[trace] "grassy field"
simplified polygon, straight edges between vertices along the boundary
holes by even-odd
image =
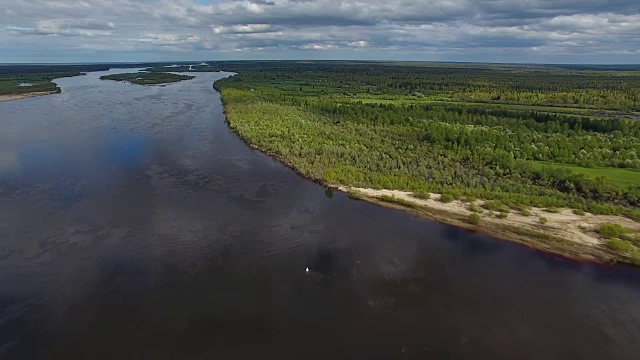
[[[393,104],[400,105],[423,104],[458,105],[467,106],[474,106],[506,109],[511,110],[532,111],[557,114],[562,114],[577,115],[591,118],[614,117],[621,117],[640,118],[640,112],[634,112],[609,111],[585,108],[536,105],[506,104],[497,104],[478,102],[461,102],[442,100],[434,100],[409,96],[401,98],[394,99],[370,97],[353,97],[348,99],[352,102],[361,102],[364,104]]]
[[[634,186],[640,186],[640,171],[636,171],[617,168],[590,168],[568,165],[543,162],[536,162],[532,161],[531,163],[538,167],[547,166],[567,169],[575,172],[587,175],[593,178],[604,177],[609,183],[625,187]]]

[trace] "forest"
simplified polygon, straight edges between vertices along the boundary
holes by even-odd
[[[640,222],[640,70],[633,68],[570,68],[558,66],[533,66],[468,64],[316,62],[237,62],[213,64],[219,69],[239,74],[216,82],[215,87],[221,91],[229,124],[247,141],[284,160],[307,176],[332,184],[405,190],[417,193],[438,192],[457,198],[475,198],[498,201],[508,206],[568,207],[597,214],[620,214]]]

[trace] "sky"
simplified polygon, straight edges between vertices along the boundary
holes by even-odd
[[[248,59],[325,59],[545,63],[640,64],[640,0],[0,0],[0,63],[31,62],[47,63],[96,62],[194,61]]]

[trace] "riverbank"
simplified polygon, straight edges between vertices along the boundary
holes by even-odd
[[[0,95],[0,102],[3,102],[23,99],[41,96],[55,94],[58,92],[54,91],[46,91],[44,92],[34,92],[28,93],[14,94],[10,94]]]
[[[541,250],[577,260],[593,260],[606,263],[622,262],[639,265],[635,258],[610,251],[606,246],[606,240],[598,232],[604,224],[617,224],[636,232],[640,232],[640,224],[625,217],[606,215],[596,215],[588,213],[577,213],[570,209],[545,209],[532,207],[522,211],[504,208],[502,212],[485,209],[487,201],[477,200],[465,202],[460,200],[442,201],[442,195],[433,193],[426,199],[416,197],[410,192],[395,190],[360,188],[337,186],[339,190],[347,193],[353,198],[365,200],[387,207],[401,209],[425,218],[485,233],[501,239],[517,242]],[[472,213],[478,214],[480,220],[476,225],[469,222]]]
[[[612,251],[606,246],[606,240],[597,233],[602,224],[619,224],[631,230],[640,232],[640,223],[621,216],[585,214],[579,215],[571,209],[546,209],[529,207],[526,214],[512,209],[508,211],[497,211],[482,209],[488,201],[478,200],[466,202],[459,200],[443,202],[441,194],[430,193],[429,199],[415,197],[411,192],[397,190],[360,188],[328,183],[323,179],[302,171],[284,157],[250,142],[241,134],[229,118],[225,108],[225,119],[230,129],[251,148],[259,151],[277,160],[297,173],[301,177],[327,187],[346,193],[352,198],[411,213],[422,218],[463,228],[470,231],[484,233],[500,239],[518,243],[542,251],[578,261],[592,261],[609,264],[622,263],[640,265],[638,261],[630,256]],[[476,224],[471,224],[468,217],[473,213],[480,215],[480,221]]]
[[[471,231],[485,233],[500,239],[518,243],[546,252],[579,261],[593,261],[610,264],[618,262],[639,265],[637,261],[629,256],[613,252],[606,247],[604,239],[596,233],[603,224],[615,223],[636,231],[640,231],[640,224],[621,216],[594,215],[589,213],[582,215],[574,214],[572,209],[555,209],[551,212],[538,208],[529,208],[529,216],[511,210],[504,218],[498,217],[497,212],[481,209],[487,201],[479,200],[466,203],[459,200],[448,202],[441,202],[441,194],[431,194],[430,199],[419,199],[409,192],[397,190],[358,188],[334,184],[328,184],[320,178],[303,173],[284,158],[250,143],[232,125],[227,118],[227,124],[245,143],[253,149],[260,151],[273,158],[295,171],[298,175],[316,183],[348,194],[351,198],[367,201],[384,207],[402,210],[426,219],[460,227]],[[468,210],[471,202],[479,208],[478,214],[482,217],[478,224],[470,224],[468,220],[473,211]]]

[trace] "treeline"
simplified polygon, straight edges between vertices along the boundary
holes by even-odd
[[[419,66],[394,66],[374,63],[298,62],[279,63],[271,62],[250,62],[212,63],[211,68],[238,72],[244,75],[231,80],[241,85],[249,79],[252,84],[266,83],[277,84],[294,82],[299,85],[323,88],[329,86],[346,94],[359,93],[374,95],[415,95],[429,98],[448,99],[457,101],[486,102],[514,104],[559,106],[636,111],[640,110],[640,71],[603,71],[569,70],[551,67],[519,66],[499,67],[495,66],[426,64]]]

